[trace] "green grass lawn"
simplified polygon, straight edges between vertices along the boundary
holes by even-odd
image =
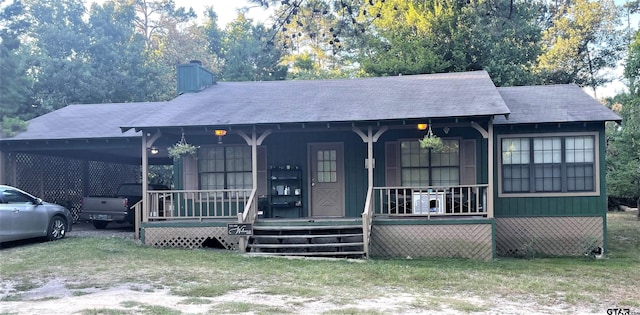
[[[541,305],[563,304],[590,307],[602,311],[602,307],[627,307],[640,312],[640,221],[636,220],[635,213],[614,212],[607,215],[609,251],[604,259],[591,259],[586,257],[521,259],[511,258],[500,258],[490,262],[457,259],[369,260],[362,262],[342,260],[318,260],[248,257],[235,252],[214,250],[159,249],[139,245],[131,240],[115,238],[70,237],[58,242],[37,243],[0,250],[0,280],[17,282],[14,292],[3,296],[5,301],[21,300],[20,293],[35,288],[55,277],[65,277],[68,287],[81,295],[84,288],[102,288],[131,283],[159,288],[169,288],[172,294],[188,298],[196,303],[204,298],[217,296],[246,287],[253,287],[266,294],[329,299],[335,303],[347,305],[359,299],[385,296],[399,292],[421,294],[428,291],[432,305],[412,305],[419,308],[432,307],[440,301],[464,312],[483,311],[471,304],[454,300],[455,296],[495,297],[511,300],[524,300]],[[251,305],[236,303],[227,306],[239,312],[245,309],[251,310]]]

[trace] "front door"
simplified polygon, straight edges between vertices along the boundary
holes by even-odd
[[[344,170],[343,143],[317,143],[309,145],[311,189],[311,205],[310,212],[312,217],[344,217],[345,213]]]

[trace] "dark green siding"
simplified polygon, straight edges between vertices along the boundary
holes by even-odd
[[[184,185],[183,178],[183,172],[184,174],[182,159],[178,159],[173,161],[173,189],[183,189]]]
[[[368,185],[367,180],[367,171],[364,167],[367,151],[367,146],[357,134],[352,131],[328,131],[307,132],[303,131],[291,133],[275,133],[266,138],[264,144],[267,148],[267,167],[274,166],[287,165],[298,166],[302,169],[303,183],[303,216],[309,216],[309,192],[307,191],[309,186],[308,147],[309,143],[323,143],[338,142],[343,143],[344,148],[345,212],[345,217],[360,217],[363,210]]]
[[[494,130],[496,144],[495,149],[496,166],[494,171],[495,197],[494,213],[495,217],[524,217],[547,216],[604,216],[606,212],[606,188],[605,181],[606,175],[604,123],[582,123],[578,124],[564,124],[513,126],[496,126]],[[600,196],[534,197],[498,197],[498,160],[500,156],[498,135],[511,135],[541,133],[593,132],[598,131],[599,150],[597,158],[599,162]]]

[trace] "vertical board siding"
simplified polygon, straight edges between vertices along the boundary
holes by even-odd
[[[367,152],[366,145],[357,134],[351,131],[328,131],[288,133],[275,133],[269,136],[265,141],[267,148],[267,165],[272,166],[287,165],[300,166],[302,170],[303,192],[303,216],[309,216],[309,199],[310,189],[308,145],[312,143],[321,143],[340,142],[344,145],[345,215],[347,217],[359,217],[362,212],[368,186],[367,179],[367,171],[364,166]]]
[[[559,196],[549,197],[532,195],[531,197],[498,197],[498,189],[494,191],[495,205],[495,217],[532,217],[547,216],[551,217],[568,216],[603,216],[606,212],[607,201],[606,196],[606,163],[605,159],[606,151],[604,128],[604,123],[586,123],[540,125],[510,126],[496,126],[494,138],[497,144],[497,137],[501,135],[511,135],[540,133],[598,132],[598,150],[596,158],[600,164],[597,171],[600,175],[600,196],[595,196]],[[496,166],[494,175],[495,179],[494,186],[498,188],[498,161],[501,157],[500,146],[495,145]]]

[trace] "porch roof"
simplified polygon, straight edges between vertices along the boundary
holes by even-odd
[[[609,121],[621,121],[621,117],[616,114],[586,93],[578,86],[574,84],[565,84],[563,85],[531,86],[503,87],[497,89],[512,113],[508,119],[499,116],[494,119],[494,125],[505,125],[539,123],[584,122]]]
[[[212,126],[330,122],[346,122],[457,117],[508,115],[510,111],[497,90],[487,72],[483,71],[352,79],[251,82],[221,82],[200,92],[184,94],[155,108],[122,126],[122,130],[167,127]]]

